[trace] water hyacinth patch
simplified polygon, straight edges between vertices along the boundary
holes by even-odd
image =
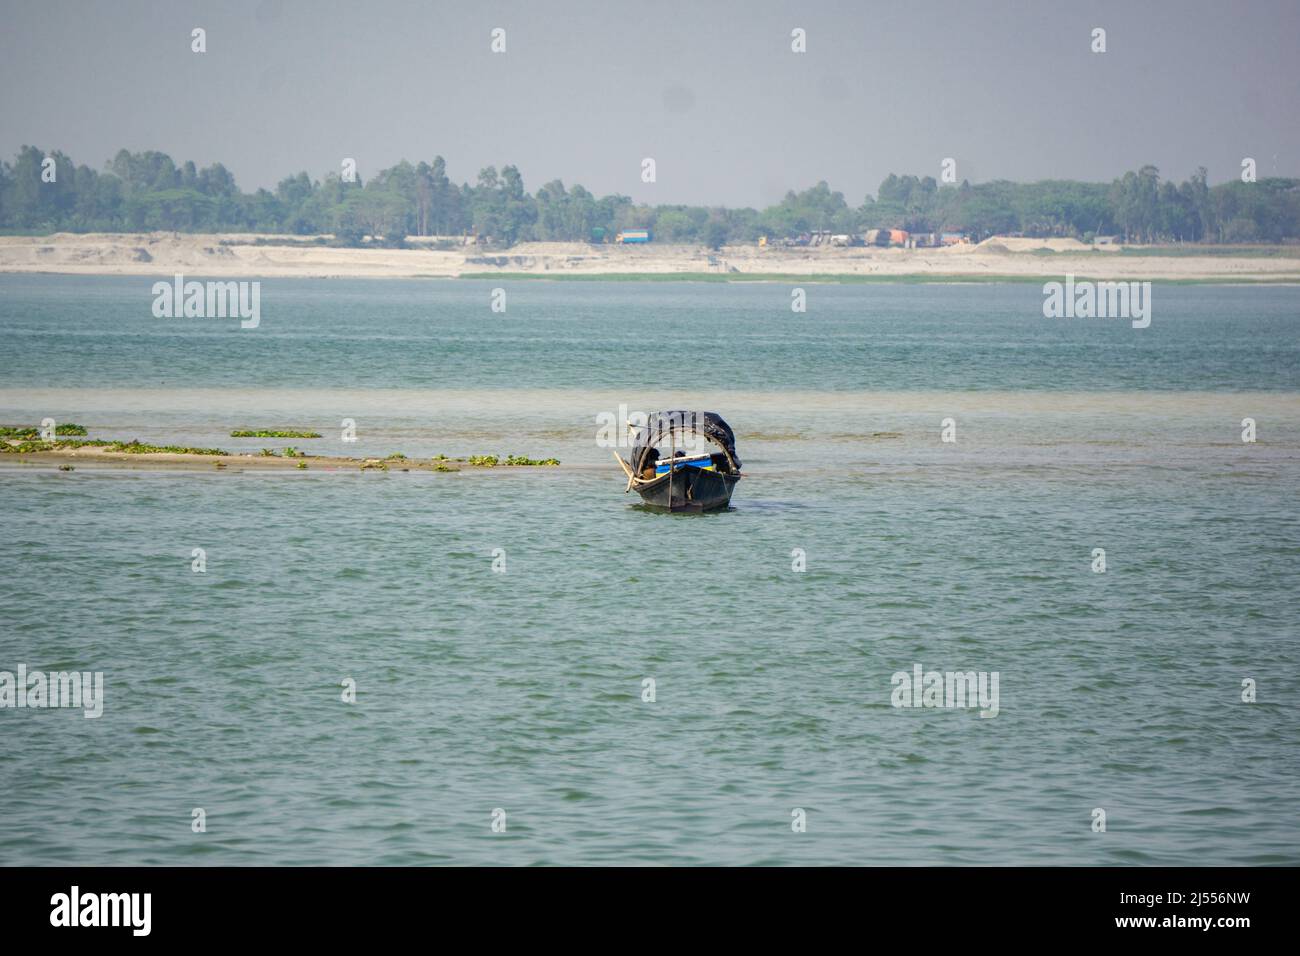
[[[297,430],[235,430],[230,433],[231,437],[242,438],[282,438],[315,439],[322,438],[321,434],[313,431]]]

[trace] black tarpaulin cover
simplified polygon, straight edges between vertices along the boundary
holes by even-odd
[[[734,435],[731,428],[716,412],[697,412],[677,410],[652,413],[648,416],[646,424],[636,430],[631,458],[632,467],[638,474],[645,465],[644,459],[647,451],[673,432],[679,433],[694,431],[702,433],[705,437],[721,446],[738,472],[742,463],[736,454]]]

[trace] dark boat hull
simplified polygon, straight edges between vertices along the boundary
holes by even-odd
[[[728,508],[733,490],[740,476],[696,468],[678,468],[670,475],[666,474],[636,488],[646,506],[667,512],[680,513],[696,513],[721,510]]]

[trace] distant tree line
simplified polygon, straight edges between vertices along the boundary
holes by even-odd
[[[395,246],[414,236],[475,236],[504,246],[527,240],[602,241],[625,229],[649,229],[656,241],[720,245],[827,230],[834,234],[861,234],[870,229],[899,228],[914,232],[963,231],[978,240],[994,234],[1089,237],[1116,234],[1132,242],[1278,242],[1300,238],[1300,180],[1279,178],[1208,185],[1203,167],[1182,184],[1160,179],[1157,168],[1147,165],[1108,184],[1056,180],[1025,184],[1001,181],[939,185],[933,177],[891,175],[856,208],[823,181],[764,210],[676,205],[639,205],[621,194],[597,198],[578,184],[568,188],[557,179],[528,194],[519,170],[514,165],[481,169],[475,184],[453,184],[442,157],[412,165],[406,160],[367,179],[331,174],[314,181],[305,171],[283,179],[273,191],[241,192],[232,174],[219,163],[200,169],[188,161],[179,166],[165,153],[119,151],[102,172],[73,162],[67,155],[24,145],[12,163],[0,162],[0,228],[7,232],[168,231],[333,234],[339,243],[355,245],[370,239]]]

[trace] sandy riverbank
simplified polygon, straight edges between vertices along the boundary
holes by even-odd
[[[170,276],[178,273],[201,277],[238,278],[397,278],[511,275],[543,278],[716,277],[720,279],[916,279],[932,281],[1053,278],[1067,274],[1104,279],[1231,282],[1300,282],[1300,255],[1146,255],[1096,250],[1072,240],[1039,240],[996,237],[978,245],[933,249],[727,247],[715,254],[702,247],[656,243],[644,246],[596,245],[581,243],[525,243],[503,251],[488,251],[472,246],[441,250],[414,238],[406,249],[333,248],[296,237],[276,237],[281,244],[267,244],[267,236],[159,233],[143,234],[58,234],[42,237],[0,237],[0,272],[105,275]]]
[[[116,451],[102,446],[83,445],[79,447],[65,446],[36,451],[21,452],[11,451],[0,454],[0,469],[24,466],[56,466],[68,471],[82,466],[147,470],[258,471],[339,471],[418,472],[491,474],[546,472],[583,466],[547,465],[510,465],[503,462],[493,465],[471,464],[466,459],[356,458],[342,456],[304,455],[293,457],[240,454],[201,454],[178,452],[141,453]]]

